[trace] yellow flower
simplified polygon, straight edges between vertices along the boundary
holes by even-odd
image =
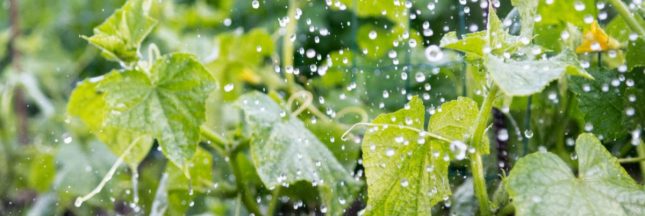
[[[600,27],[598,23],[594,20],[592,24],[590,29],[584,32],[583,41],[581,45],[576,48],[576,52],[579,53],[594,52],[611,50],[620,49],[620,43],[615,39],[610,36]]]

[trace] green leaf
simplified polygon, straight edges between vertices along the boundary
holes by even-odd
[[[535,18],[538,14],[537,8],[539,4],[539,0],[512,0],[511,2],[514,7],[516,7],[520,15],[521,31],[520,35],[527,37],[532,37],[533,33],[533,30],[535,22]]]
[[[368,188],[368,204],[366,208],[366,215],[430,215],[432,206],[451,194],[448,178],[448,169],[450,158],[453,153],[449,150],[447,142],[429,138],[423,127],[425,111],[422,101],[415,96],[404,109],[391,113],[379,115],[372,123],[377,125],[368,129],[364,137],[362,146],[363,152],[363,160]],[[471,132],[478,112],[476,103],[467,97],[442,104],[442,111],[432,116],[429,125],[430,131],[450,139],[465,141]],[[465,154],[465,149],[460,153]]]
[[[538,5],[537,9],[541,19],[540,23],[545,24],[551,24],[570,23],[580,27],[586,26],[585,21],[585,17],[590,16],[593,18],[596,17],[597,12],[595,2],[594,0],[587,0],[565,1],[554,0],[549,4],[547,4],[547,1],[539,1],[540,4]],[[528,19],[536,20],[532,17]],[[525,21],[528,22],[529,20]]]
[[[50,189],[50,187],[56,176],[56,168],[55,157],[52,153],[43,151],[36,150],[34,155],[32,155],[32,161],[31,159],[29,178],[28,177],[29,186],[41,193],[46,192]]]
[[[645,121],[645,104],[644,100],[639,100],[639,95],[645,95],[645,81],[642,77],[642,72],[638,72],[634,71],[629,73],[620,74],[613,71],[592,71],[592,75],[596,78],[594,80],[590,80],[578,78],[571,79],[570,89],[576,96],[579,108],[584,114],[584,120],[593,127],[592,131],[597,135],[601,135],[606,139],[614,140],[622,138]],[[626,81],[632,83],[629,87],[622,84],[616,87],[612,84],[619,80],[622,75]],[[627,114],[630,109],[635,114],[629,115]]]
[[[447,102],[441,105],[441,110],[433,115],[430,119],[428,127],[428,130],[451,140],[458,140],[466,142],[471,138],[473,133],[479,111],[477,103],[472,99],[464,97],[460,97],[456,100]],[[473,147],[481,154],[489,154],[489,141],[488,137],[484,137],[481,144]]]
[[[493,80],[507,95],[516,96],[524,96],[533,94],[539,92],[547,86],[550,82],[559,78],[565,73],[592,78],[579,65],[572,53],[567,50],[562,53],[549,59],[541,60],[526,60],[520,61],[512,60],[508,60],[492,55],[488,55],[485,63],[487,70]]]
[[[198,147],[197,150],[192,158],[187,163],[187,168],[190,174],[190,179],[185,176],[183,170],[175,166],[166,166],[166,172],[168,175],[166,190],[168,201],[168,213],[176,215],[186,214],[186,212],[190,207],[190,203],[193,202],[194,197],[191,190],[194,190],[205,193],[212,188],[212,182],[213,174],[212,170],[213,162],[213,158],[210,153]]]
[[[103,23],[94,29],[94,35],[90,37],[83,37],[95,46],[101,49],[103,55],[110,60],[118,61],[128,63],[136,61],[138,58],[139,47],[145,38],[152,30],[158,22],[147,14],[146,4],[150,3],[143,0],[129,0],[122,8],[117,10]]]
[[[448,32],[441,40],[441,46],[444,47],[464,52],[472,57],[479,59],[484,57],[489,53],[500,55],[504,53],[513,51],[523,45],[522,41],[520,40],[522,37],[511,35],[504,29],[504,25],[497,15],[492,6],[489,9],[489,13],[487,25],[487,29],[484,31],[477,32],[464,35],[462,39],[458,40],[455,32]]]
[[[460,51],[469,54],[473,55],[478,58],[482,58],[484,55],[484,49],[487,43],[486,32],[481,30],[480,32],[470,33],[463,36],[463,39],[459,40],[457,37],[456,32],[450,32],[443,36],[440,42],[441,47],[447,48]]]
[[[147,73],[140,70],[113,71],[101,79],[94,88],[91,84],[81,85],[76,96],[78,100],[73,99],[69,106],[73,113],[79,115],[100,138],[104,136],[117,140],[122,138],[113,135],[125,134],[156,138],[166,156],[179,167],[184,167],[186,161],[192,157],[200,138],[199,133],[199,128],[204,119],[205,100],[214,86],[214,81],[207,70],[189,54],[172,54],[157,60]],[[114,141],[106,144],[116,147],[129,146],[129,142]],[[89,101],[93,108],[88,110],[83,101]],[[128,139],[137,141],[141,139]]]
[[[67,107],[69,115],[79,117],[90,130],[93,133],[117,156],[124,155],[124,161],[131,167],[136,167],[146,155],[153,144],[151,136],[144,132],[139,132],[119,129],[119,127],[104,124],[109,110],[105,100],[105,94],[97,90],[98,81],[86,80],[79,83],[72,93]],[[128,154],[123,155],[129,146],[132,146]]]
[[[506,186],[515,206],[517,215],[642,215],[645,210],[645,190],[631,178],[614,157],[609,153],[595,136],[591,134],[581,134],[576,141],[576,149],[579,165],[577,178],[566,163],[553,153],[541,152],[531,154],[519,160],[511,172],[506,182]]]
[[[299,181],[309,181],[318,188],[328,214],[333,215],[340,215],[352,201],[359,184],[345,169],[319,139],[313,135],[297,117],[290,115],[268,96],[260,93],[255,92],[243,95],[238,99],[237,104],[244,112],[246,122],[252,131],[251,152],[252,160],[257,168],[257,173],[266,186],[271,189],[277,186],[292,184]]]
[[[628,42],[628,48],[626,54],[626,61],[628,68],[628,70],[632,70],[637,67],[640,67],[645,66],[645,39],[642,38],[644,37],[640,37],[636,39],[636,40]]]
[[[355,13],[359,16],[364,17],[373,17],[384,16],[397,23],[402,24],[406,22],[408,18],[407,11],[404,1],[384,1],[362,0],[339,0],[340,4],[336,3],[332,3],[335,8],[342,8],[355,9]],[[353,5],[356,1],[357,5]]]

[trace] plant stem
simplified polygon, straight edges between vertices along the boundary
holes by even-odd
[[[242,202],[249,211],[255,215],[259,216],[263,215],[260,210],[255,200],[247,189],[248,189],[244,182],[247,182],[243,179],[243,175],[239,166],[237,158],[239,154],[235,153],[230,156],[230,162],[232,166],[233,170],[233,174],[235,175],[235,179],[237,190],[240,194]]]
[[[473,175],[474,185],[476,196],[479,202],[480,215],[484,216],[491,215],[490,207],[485,178],[483,164],[480,151],[477,151],[471,155],[470,163]],[[496,95],[499,89],[493,84],[480,109],[477,119],[477,123],[470,145],[476,148],[481,146],[486,126],[491,115],[493,103],[496,97]]]
[[[200,135],[208,140],[209,145],[214,148],[220,153],[224,153],[227,146],[227,141],[218,134],[206,126],[202,125],[200,128]],[[222,156],[226,156],[226,154],[222,154]]]
[[[288,92],[292,93],[295,92],[295,83],[294,76],[293,59],[294,41],[296,41],[291,38],[295,39],[297,21],[295,16],[296,10],[298,4],[297,0],[289,0],[288,11],[288,21],[285,34],[283,38],[282,51],[282,61],[284,70],[284,74],[287,81]],[[287,71],[287,68],[291,68],[291,72]]]
[[[638,23],[638,22],[634,16],[629,10],[629,8],[621,1],[623,0],[609,0],[609,2],[613,5],[616,10],[625,20],[628,25],[632,30],[637,32],[640,36],[645,36],[645,28]]]
[[[267,214],[269,216],[275,215],[275,211],[278,205],[279,198],[282,186],[277,186],[272,193],[271,200],[268,207]]]
[[[618,161],[620,163],[635,163],[639,162],[637,163],[643,162],[645,161],[645,157],[637,157],[633,158],[619,158]]]
[[[641,173],[643,180],[645,180],[645,142],[641,139],[639,144],[636,149],[639,158],[643,159],[644,160],[640,160],[639,165],[640,165]]]

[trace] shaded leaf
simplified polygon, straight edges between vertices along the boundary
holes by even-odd
[[[328,214],[333,215],[341,214],[353,199],[359,183],[352,177],[318,138],[306,128],[302,121],[286,112],[267,95],[255,92],[246,94],[240,97],[237,103],[244,112],[246,121],[252,131],[251,152],[252,159],[257,169],[257,173],[266,186],[271,189],[278,186],[291,184],[300,181],[308,181],[318,188]]]

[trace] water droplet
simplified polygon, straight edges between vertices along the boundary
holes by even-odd
[[[415,75],[415,80],[418,82],[422,82],[426,80],[426,78],[425,74],[421,72],[417,72]]]
[[[390,157],[394,155],[395,153],[394,149],[390,148],[388,148],[385,153],[387,157]]]
[[[574,7],[576,11],[581,11],[585,10],[586,7],[584,3],[580,1],[577,1],[574,3]]]
[[[372,40],[375,40],[376,39],[378,35],[376,31],[373,30],[368,33],[368,37]]]
[[[234,88],[234,84],[232,83],[230,83],[224,86],[224,90],[225,92],[229,92],[233,90]]]
[[[253,5],[251,6],[255,9],[258,9],[260,5],[260,4],[258,0],[253,0],[251,4]]]
[[[402,178],[404,179],[401,179],[400,183],[402,187],[407,187],[409,186],[409,182],[406,178]]]
[[[435,45],[431,45],[425,49],[425,55],[427,59],[431,62],[437,62],[443,59],[443,53],[441,49],[437,46]]]
[[[502,128],[501,130],[500,128],[498,135],[497,134],[497,139],[501,141],[507,141],[509,138],[508,130],[504,128]]]
[[[524,131],[524,136],[529,139],[533,137],[533,131],[529,129],[528,129]]]

